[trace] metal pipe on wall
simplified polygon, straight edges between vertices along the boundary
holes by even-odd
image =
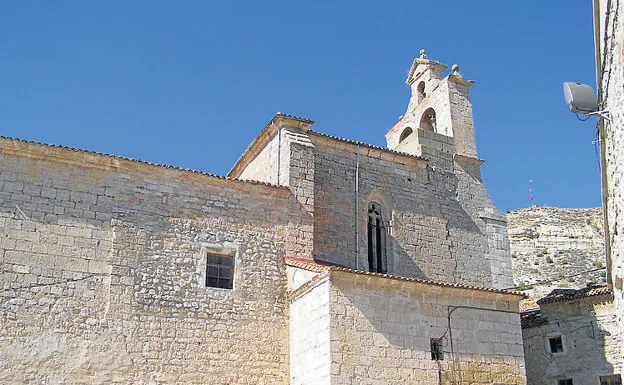
[[[359,175],[360,153],[360,147],[358,144],[356,147],[356,157],[355,180],[355,269],[358,270],[359,268]]]

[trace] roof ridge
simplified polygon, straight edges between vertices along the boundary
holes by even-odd
[[[411,154],[404,152],[393,150],[388,148],[375,145],[360,141],[353,140],[319,132],[314,130],[309,130],[308,133],[319,136],[343,142],[366,147],[394,154],[408,157],[424,161],[429,161],[429,159],[419,156]]]
[[[538,300],[536,304],[540,305],[558,302],[562,302],[577,299],[586,298],[604,295],[608,295],[613,294],[613,290],[608,287],[602,286],[604,287],[587,287],[579,289],[569,289],[568,288],[569,292],[558,292],[551,296],[550,294]],[[556,289],[551,292],[552,293],[560,289]]]

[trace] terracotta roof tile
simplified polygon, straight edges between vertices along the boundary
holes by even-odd
[[[323,261],[291,257],[286,257],[286,264],[290,266],[295,267],[314,272],[335,271],[345,272],[354,274],[371,276],[395,280],[419,283],[437,286],[483,291],[504,294],[526,297],[525,294],[513,291],[491,288],[480,287],[469,285],[450,283],[406,277],[395,275],[371,272],[349,268]]]
[[[155,167],[159,167],[172,169],[206,176],[214,178],[236,182],[283,189],[288,189],[287,187],[274,185],[268,183],[227,177],[187,168],[183,168],[171,165],[154,163],[147,161],[125,157],[98,152],[97,152],[60,145],[50,144],[10,137],[0,136],[0,140],[5,140],[17,143],[32,144],[39,146],[51,148],[56,148],[81,153],[101,156],[103,157],[139,163]]]
[[[348,139],[334,136],[310,130],[308,133],[321,137],[322,137],[351,144],[374,149],[382,151],[388,153],[404,156],[423,161],[427,161],[429,159],[418,156],[410,154],[403,152],[392,150],[387,148],[374,145],[363,142]]]
[[[314,121],[304,117],[295,116],[295,115],[286,114],[279,112],[274,116],[279,117],[283,117],[292,119],[307,123],[309,123],[313,124],[315,122]]]
[[[606,295],[610,295],[614,292],[605,285],[607,284],[603,284],[599,285],[593,285],[579,289],[556,289],[552,291],[547,296],[542,298],[537,301],[538,305],[560,302],[596,296]]]
[[[542,317],[541,310],[540,308],[534,308],[532,309],[525,310],[520,313],[521,321],[521,327],[526,328],[538,326],[543,324],[547,322],[545,318]]]

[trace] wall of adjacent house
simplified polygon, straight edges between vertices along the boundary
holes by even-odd
[[[356,257],[356,194],[358,198],[357,226],[358,232],[358,264],[360,269],[368,269],[367,234],[368,204],[374,200],[382,205],[382,215],[390,228],[386,243],[389,274],[484,286],[513,287],[508,242],[506,242],[506,221],[487,196],[478,174],[478,166],[456,164],[456,171],[433,169],[424,161],[361,146],[359,158],[359,192],[356,192],[355,173],[358,156],[356,146],[310,133],[309,137],[315,146],[314,159],[314,253],[317,258],[354,268]]]
[[[100,155],[0,138],[0,334],[0,382],[61,384],[84,383],[288,384],[288,325],[284,255],[309,257],[310,241],[298,229],[311,226],[309,216],[287,189],[236,181]],[[206,252],[227,252],[235,257],[234,290],[205,288]]]
[[[600,95],[604,104],[600,107],[609,111],[611,115],[611,122],[604,122],[604,140],[601,144],[604,148],[606,166],[603,175],[607,185],[605,209],[608,219],[608,231],[610,238],[610,245],[612,264],[612,275],[614,286],[614,293],[621,334],[624,333],[624,206],[624,137],[624,16],[622,16],[624,4],[620,1],[612,1],[600,0],[598,13],[600,18],[598,41],[600,52],[601,67],[598,71],[602,82],[599,86]],[[624,355],[624,346],[621,353]]]
[[[331,384],[330,327],[330,282],[326,279],[294,298],[290,306],[290,385],[308,385]]]
[[[621,354],[622,339],[617,327],[614,303],[612,296],[599,296],[564,302],[557,302],[542,305],[542,318],[545,323],[523,328],[524,350],[528,385],[554,384],[560,379],[571,378],[575,384],[599,384],[599,376],[622,373],[624,369],[624,361]],[[548,338],[562,336],[563,352],[551,353]]]
[[[331,330],[332,384],[340,385],[373,384],[410,384],[429,385],[465,383],[476,384],[526,384],[518,304],[521,297],[480,291],[436,286],[340,272],[331,272]],[[444,356],[442,361],[431,360],[430,338],[442,338]],[[484,310],[458,308],[451,313],[451,329],[448,328],[449,306],[470,306],[514,312],[507,313]]]

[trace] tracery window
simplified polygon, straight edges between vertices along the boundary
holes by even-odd
[[[385,232],[385,227],[382,216],[381,204],[374,202],[370,202],[368,209],[368,251],[369,271],[379,273],[387,273],[386,247]]]

